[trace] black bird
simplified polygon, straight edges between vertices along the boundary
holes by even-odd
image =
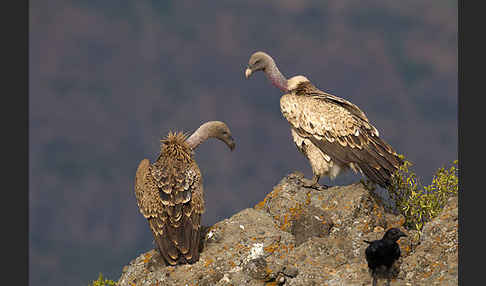
[[[377,275],[382,274],[386,275],[387,280],[387,284],[385,285],[390,285],[390,270],[394,262],[399,259],[401,253],[400,248],[397,242],[400,237],[406,237],[407,235],[398,228],[392,228],[387,230],[382,239],[378,240],[371,241],[363,240],[370,245],[365,250],[366,259],[373,278],[373,286],[377,286]]]

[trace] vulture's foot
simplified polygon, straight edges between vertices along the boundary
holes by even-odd
[[[317,185],[315,186],[309,186],[309,188],[312,188],[318,191],[323,191],[329,188],[329,186],[327,185]]]
[[[373,275],[372,286],[377,286],[377,278],[378,277],[374,276]]]
[[[314,176],[312,180],[304,178],[301,179],[303,187],[317,189],[315,190],[321,191],[329,188],[329,186],[325,185],[319,185],[318,180],[319,180],[319,176],[315,175]]]

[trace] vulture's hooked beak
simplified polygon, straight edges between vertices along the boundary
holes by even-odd
[[[236,143],[235,142],[233,137],[231,136],[230,135],[228,142],[227,140],[227,144],[231,151],[233,151],[235,148]]]
[[[252,72],[253,71],[249,68],[248,67],[245,71],[245,76],[247,79],[251,76]]]
[[[235,144],[236,145],[234,141],[232,141],[232,142],[228,144],[228,146],[232,152],[235,148]]]

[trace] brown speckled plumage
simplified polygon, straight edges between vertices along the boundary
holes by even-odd
[[[314,175],[311,183],[305,183],[306,186],[317,187],[319,178],[323,176],[329,176],[332,180],[341,172],[350,168],[365,175],[372,181],[384,187],[388,187],[392,175],[402,162],[395,151],[384,141],[380,138],[377,130],[369,121],[365,114],[355,105],[348,101],[324,92],[318,89],[304,76],[295,76],[287,80],[280,72],[271,56],[259,50],[251,55],[244,76],[248,78],[257,71],[262,71],[274,86],[286,92],[280,99],[281,112],[290,124],[293,139],[297,147],[309,160]]]
[[[314,175],[335,177],[342,171],[350,168],[365,175],[372,181],[383,187],[388,187],[392,175],[402,162],[392,147],[379,137],[379,132],[368,120],[365,114],[355,105],[348,101],[324,92],[318,89],[304,77],[297,76],[289,79],[289,93],[282,96],[280,102],[282,114],[290,124],[294,141],[298,148],[309,159]]]
[[[193,149],[187,141],[187,137],[182,133],[174,133],[170,132],[167,137],[161,140],[161,151],[156,161],[152,165],[147,158],[141,161],[136,172],[135,185],[135,193],[139,209],[142,215],[147,219],[158,249],[161,255],[168,265],[191,263],[198,261],[199,257],[199,251],[201,216],[204,211],[204,202],[202,178],[200,170],[193,157]],[[230,133],[226,138],[219,138],[216,129],[215,134],[209,134],[204,138],[215,137],[224,141],[230,148],[234,148],[234,143]],[[224,128],[229,132],[228,128],[223,124]]]

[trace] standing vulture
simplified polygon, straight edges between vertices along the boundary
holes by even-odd
[[[304,179],[304,186],[319,189],[318,181],[321,176],[329,176],[331,180],[343,171],[351,169],[364,175],[373,182],[385,188],[391,184],[391,176],[403,162],[393,148],[379,137],[379,132],[369,121],[365,114],[355,105],[348,101],[319,90],[304,76],[298,75],[287,80],[278,69],[273,59],[267,54],[263,52],[255,52],[250,58],[245,74],[248,79],[255,71],[263,71],[272,84],[287,93],[280,98],[281,112],[290,124],[292,137],[297,147],[308,159],[312,168],[313,180]]]
[[[168,136],[161,141],[161,151],[156,161],[152,165],[148,159],[143,159],[138,166],[135,179],[135,194],[140,212],[147,220],[154,237],[159,252],[168,265],[173,265],[198,262],[199,256],[200,226],[201,215],[204,211],[204,198],[201,172],[193,157],[193,151],[203,142],[209,138],[216,138],[222,140],[233,151],[235,143],[228,128],[225,123],[218,121],[210,121],[202,125],[188,138],[182,133],[169,132]]]

